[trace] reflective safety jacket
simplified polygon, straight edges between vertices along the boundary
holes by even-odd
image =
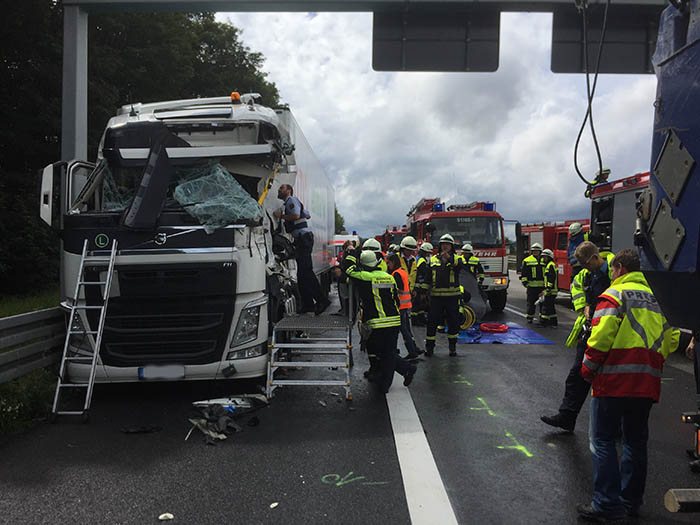
[[[438,255],[433,255],[430,259],[430,283],[431,281],[430,295],[446,297],[451,296],[458,296],[461,294],[459,280],[459,272],[466,270],[464,259],[456,254],[452,254],[449,261],[444,261],[442,257]]]
[[[479,284],[482,284],[485,277],[484,271],[479,258],[473,255],[467,259],[466,256],[462,255],[462,259],[465,263],[468,270],[472,273]]]
[[[544,271],[545,291],[547,295],[552,295],[556,296],[558,292],[558,286],[557,282],[558,276],[558,272],[557,267],[553,261],[549,261],[544,267]]]
[[[398,292],[399,310],[410,309],[412,308],[410,288],[409,287],[409,278],[405,270],[398,268],[392,274],[395,280]]]
[[[400,326],[401,322],[398,305],[396,286],[393,276],[379,269],[375,269],[371,271],[361,271],[353,264],[346,271],[347,275],[354,280],[353,284],[357,285],[357,292],[362,308],[362,322],[371,328],[376,329]]]
[[[412,257],[407,260],[403,256],[399,256],[401,267],[408,275],[410,291],[413,291],[416,282],[417,274],[417,261]]]
[[[415,290],[420,291],[429,292],[431,281],[431,274],[429,260],[427,257],[419,256],[416,262],[416,282],[414,288]]]
[[[586,296],[584,290],[584,283],[590,275],[589,271],[585,269],[582,269],[575,275],[570,287],[571,297],[574,309],[579,315],[583,315],[584,308],[589,305],[586,299]]]
[[[660,396],[661,378],[664,361],[678,346],[680,332],[669,325],[641,272],[630,272],[620,277],[600,296],[591,325],[592,329],[581,370],[582,377],[593,383],[593,397],[619,397],[648,398],[658,401]]]
[[[544,279],[544,265],[536,258],[532,255],[530,255],[523,260],[521,270],[521,282],[527,287],[535,287],[544,288],[545,284]]]

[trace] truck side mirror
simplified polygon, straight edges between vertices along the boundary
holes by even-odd
[[[55,231],[60,231],[61,219],[61,193],[60,189],[61,185],[61,175],[65,162],[59,162],[47,166],[42,170],[40,188],[40,218]]]

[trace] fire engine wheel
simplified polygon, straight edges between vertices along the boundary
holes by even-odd
[[[501,311],[505,308],[507,300],[507,290],[498,290],[496,291],[488,292],[488,299],[490,307],[494,311]]]

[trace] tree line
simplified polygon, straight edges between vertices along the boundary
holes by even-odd
[[[60,159],[63,16],[62,5],[54,0],[26,0],[5,5],[0,28],[0,180],[0,294],[22,294],[52,286],[58,281],[59,239],[38,217],[39,171],[45,166]],[[240,29],[217,21],[212,13],[109,13],[89,16],[88,41],[88,160],[95,158],[100,137],[107,121],[125,103],[228,95],[232,91],[261,93],[263,105],[279,105],[279,91],[262,70],[264,55],[252,51],[242,43]]]

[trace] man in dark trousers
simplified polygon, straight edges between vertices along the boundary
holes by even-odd
[[[311,256],[313,249],[314,238],[313,233],[308,226],[307,220],[310,219],[310,215],[298,198],[294,196],[292,186],[283,183],[278,190],[278,198],[284,202],[284,210],[275,212],[275,216],[284,220],[286,232],[292,235],[295,248],[295,258],[297,265],[297,280],[302,302],[301,312],[313,312],[317,315],[321,313],[330,305],[330,301],[323,294],[313,269],[313,265]]]
[[[663,366],[668,355],[677,349],[680,332],[670,326],[640,269],[640,259],[635,249],[623,249],[612,260],[612,285],[600,295],[592,320],[592,328],[580,373],[593,387],[589,431],[593,468],[594,493],[591,502],[578,505],[576,511],[586,520],[609,521],[638,516],[643,500],[647,470],[648,419],[652,405],[659,401]],[[622,457],[618,462],[617,439],[621,433]]]
[[[541,261],[540,255],[543,247],[538,243],[533,243],[530,248],[530,255],[522,261],[521,274],[520,279],[522,283],[526,288],[526,296],[527,306],[526,317],[527,323],[532,323],[535,316],[536,302],[540,295],[544,290],[545,285],[544,278],[544,267]]]
[[[581,377],[580,370],[587,344],[590,330],[584,330],[577,343],[575,359],[565,382],[565,392],[558,413],[551,416],[541,416],[541,420],[548,425],[560,428],[568,432],[573,432],[578,414],[588,396],[590,384]],[[584,314],[588,320],[589,326],[600,295],[610,286],[612,275],[612,261],[614,257],[610,252],[600,252],[595,244],[589,241],[583,241],[576,250],[575,254],[582,267],[589,272],[583,284],[587,306],[584,307]]]
[[[367,378],[376,383],[382,393],[387,393],[392,383],[395,370],[404,377],[404,385],[409,387],[417,368],[400,357],[396,350],[401,320],[399,312],[397,291],[394,278],[384,271],[378,268],[379,260],[375,252],[370,250],[363,250],[359,258],[360,267],[350,263],[346,272],[356,287],[362,309],[363,323],[370,331],[366,342],[368,355],[375,356]]]

